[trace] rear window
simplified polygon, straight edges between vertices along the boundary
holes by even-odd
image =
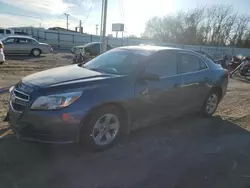
[[[4,30],[2,29],[0,29],[0,34],[4,34]]]
[[[11,34],[11,31],[10,30],[6,30],[6,34]]]
[[[202,57],[207,63],[210,67],[222,68],[220,64],[217,63],[209,58],[205,56],[203,57]]]

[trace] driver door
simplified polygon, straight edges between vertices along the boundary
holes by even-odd
[[[17,52],[15,50],[16,46],[16,42],[15,38],[11,37],[9,37],[3,41],[4,49],[3,49],[5,54],[13,54]]]
[[[170,51],[162,51],[158,52],[145,68],[145,72],[155,74],[161,78],[157,81],[146,81],[148,80],[141,81],[137,81],[135,85],[135,94],[137,99],[137,103],[134,109],[135,111],[137,121],[139,121],[139,124],[146,122],[153,122],[167,118],[172,116],[179,111],[182,101],[182,81],[181,77],[177,73],[177,62],[176,51],[168,50]]]

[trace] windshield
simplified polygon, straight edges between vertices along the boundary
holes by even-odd
[[[141,61],[145,60],[148,56],[152,54],[152,52],[142,51],[135,51],[124,49],[114,49],[99,56],[93,59],[84,65],[84,68],[90,69],[102,72],[106,72],[120,74],[128,74],[135,71],[138,67]]]

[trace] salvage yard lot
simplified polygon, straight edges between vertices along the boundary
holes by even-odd
[[[21,142],[12,135],[6,137],[0,141],[0,187],[19,188],[47,187],[74,188],[111,188],[115,187],[152,188],[160,187],[187,188],[204,188],[208,187],[219,188],[245,188],[250,187],[250,93],[250,84],[239,78],[230,80],[227,94],[213,118],[202,118],[196,115],[191,115],[135,131],[128,137],[123,138],[116,146],[104,152],[98,153],[88,153],[76,145],[53,145]],[[0,86],[5,87],[16,83],[24,76],[45,69],[70,64],[70,54],[61,53],[33,59],[27,58],[23,61],[12,58],[7,65],[1,66],[1,77]],[[7,110],[7,104],[8,94],[0,95],[0,115],[4,116]],[[4,127],[8,125],[1,122],[0,126]]]

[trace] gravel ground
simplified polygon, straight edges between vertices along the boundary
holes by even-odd
[[[127,187],[132,188],[161,188],[165,187],[172,188],[236,188],[250,188],[250,133],[250,109],[249,83],[236,78],[230,81],[227,94],[213,118],[202,118],[192,115],[134,131],[130,136],[122,138],[117,145],[104,152],[94,153],[89,153],[79,146],[75,145],[52,145],[22,142],[11,135],[0,140],[0,188],[31,188],[35,187],[40,188],[105,188]],[[52,57],[48,56],[44,57],[50,63],[42,63],[40,57],[37,61],[28,59],[23,65],[29,67],[39,65],[38,71],[50,66],[63,65],[69,63],[69,56],[65,54],[57,54]],[[8,95],[0,95],[1,105],[0,109],[1,116],[6,112]],[[15,76],[21,76],[11,80],[13,84],[23,76],[36,70],[32,68],[21,73],[17,69]],[[18,60],[11,60],[7,66],[18,64]],[[4,77],[7,82],[1,82],[3,86],[8,85],[8,77]],[[60,64],[56,60],[60,56]],[[11,78],[11,74],[5,73]]]

